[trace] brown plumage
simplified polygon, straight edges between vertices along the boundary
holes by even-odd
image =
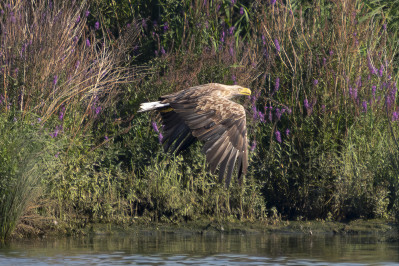
[[[206,157],[211,173],[214,173],[219,165],[219,178],[220,182],[225,178],[226,187],[229,185],[234,168],[237,161],[238,169],[238,179],[240,182],[242,174],[246,175],[248,164],[247,137],[246,126],[246,117],[245,110],[243,106],[230,100],[232,97],[243,95],[250,95],[250,90],[237,85],[231,86],[213,83],[203,85],[189,88],[185,90],[168,95],[161,96],[158,102],[143,103],[139,112],[151,110],[157,110],[162,115],[164,136],[162,141],[165,151],[170,150],[178,154],[187,148],[197,140],[205,142],[202,150]]]

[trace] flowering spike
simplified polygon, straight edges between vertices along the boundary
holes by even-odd
[[[154,120],[152,123],[153,130],[158,134],[159,132],[159,130],[156,122]]]
[[[278,90],[280,86],[280,82],[278,81],[280,81],[278,77],[277,76],[275,83],[275,92],[278,91]]]
[[[277,52],[280,52],[280,47],[278,39],[276,38],[274,41],[274,42]]]
[[[250,151],[253,152],[255,149],[257,145],[257,143],[255,139],[254,141],[253,139],[252,144],[250,147]]]
[[[362,102],[363,112],[367,112],[367,101],[364,101]]]
[[[275,135],[277,142],[281,143],[282,142],[281,138],[281,134],[277,129],[275,132]]]

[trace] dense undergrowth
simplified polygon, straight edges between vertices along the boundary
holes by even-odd
[[[165,1],[123,0],[118,3],[98,0],[93,2],[33,1],[6,1],[0,5],[0,133],[0,238],[8,237],[19,221],[29,226],[33,219],[48,219],[70,224],[93,222],[115,222],[124,224],[159,221],[176,223],[194,219],[265,220],[281,216],[287,219],[348,219],[398,216],[398,149],[396,138],[399,116],[397,102],[397,42],[392,9],[371,1],[238,1],[226,0],[204,1]],[[250,157],[249,172],[241,186],[234,182],[228,190],[209,174],[198,144],[179,157],[163,153],[159,141],[160,129],[159,118],[154,114],[136,114],[140,102],[157,99],[160,95],[209,82],[244,85],[252,89],[254,95],[241,101],[247,110]]]

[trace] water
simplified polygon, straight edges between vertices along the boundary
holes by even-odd
[[[202,235],[185,232],[176,232],[142,231],[128,235],[98,235],[76,238],[49,239],[16,241],[0,247],[0,265],[148,265],[399,265],[399,242],[380,241],[377,236],[343,236],[321,235],[285,234],[227,234],[215,233]]]

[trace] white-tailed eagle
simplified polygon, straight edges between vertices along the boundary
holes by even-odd
[[[169,149],[177,155],[198,140],[205,142],[202,150],[205,155],[211,173],[214,173],[219,165],[219,180],[221,183],[225,177],[225,186],[229,186],[234,167],[237,161],[238,173],[238,180],[241,181],[241,176],[246,174],[248,165],[248,160],[246,120],[246,114],[243,106],[230,100],[236,96],[251,95],[250,89],[235,85],[232,86],[214,83],[202,85],[193,87],[171,94],[159,97],[159,101],[142,103],[139,112],[152,110],[156,110],[161,114],[163,125],[163,131],[164,135],[162,142],[166,153]]]

